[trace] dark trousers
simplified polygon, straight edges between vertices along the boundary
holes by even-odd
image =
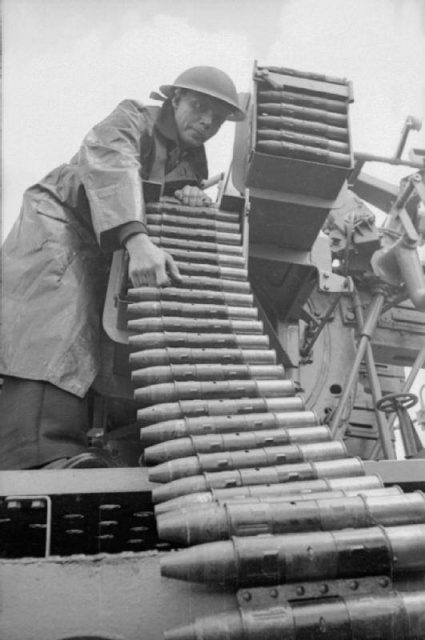
[[[89,427],[89,421],[87,397],[82,399],[46,382],[12,378],[5,378],[0,397],[0,469],[23,469],[41,466],[57,458],[73,456],[84,451],[87,446],[86,433]]]

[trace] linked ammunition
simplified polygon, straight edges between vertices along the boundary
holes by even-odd
[[[348,85],[347,79],[311,72],[305,72],[297,70],[290,68],[274,66],[258,66],[257,69],[260,70],[260,74],[262,70],[265,70],[273,73],[286,75],[298,78],[303,78],[308,80],[312,80],[334,84],[344,85]],[[289,82],[285,79],[281,79],[287,82]],[[262,79],[262,74],[259,78]]]
[[[298,396],[296,397],[262,398],[245,398],[209,400],[184,400],[177,402],[164,403],[137,410],[137,421],[140,426],[145,426],[172,419],[179,419],[184,416],[191,417],[206,415],[226,415],[242,413],[247,413],[266,412],[268,409],[278,411],[289,411],[302,410],[304,407],[304,401],[302,397]]]
[[[274,446],[279,446],[297,443],[326,442],[332,439],[328,426],[316,426],[304,428],[285,428],[257,431],[216,434],[178,438],[148,447],[144,451],[144,460],[147,465],[159,464],[168,460],[190,456],[197,454],[242,450]],[[141,438],[143,443],[143,432]]]
[[[199,228],[193,224],[189,227],[185,226],[180,226],[176,227],[162,224],[164,225],[149,225],[149,230],[150,234],[164,238],[172,239],[173,238],[193,240],[199,240],[202,242],[210,242],[219,243],[225,245],[241,245],[241,238],[240,233],[231,233],[219,231],[215,231],[214,229],[205,229]]]
[[[225,211],[214,207],[195,207],[178,204],[161,202],[157,203],[154,202],[150,203],[146,203],[146,214],[158,214],[165,213],[183,215],[187,217],[198,218],[205,218],[219,220],[236,223],[240,221],[240,214],[236,212]]]
[[[242,294],[208,290],[186,289],[174,287],[163,287],[165,288],[143,286],[138,288],[132,288],[128,290],[126,297],[129,302],[136,302],[140,301],[145,302],[182,302],[196,304],[220,305],[241,307],[252,306],[253,302],[253,298],[251,294],[246,293]]]
[[[245,258],[241,255],[236,255],[225,252],[220,254],[215,252],[215,245],[211,250],[211,245],[208,245],[209,251],[200,251],[199,246],[192,243],[190,250],[183,241],[180,246],[165,247],[180,265],[180,262],[188,263],[188,268],[193,269],[199,267],[199,271],[195,271],[198,275],[202,275],[202,269],[206,269],[210,268],[217,269],[224,269],[231,268],[233,272],[240,272],[240,279],[246,279],[247,274]],[[153,239],[157,245],[162,246],[161,241],[157,239]]]
[[[226,280],[239,281],[245,281],[248,277],[247,270],[242,268],[222,267],[211,264],[194,263],[186,263],[182,261],[176,260],[177,266],[181,274],[206,277]]]
[[[173,286],[183,290],[186,289],[191,290],[195,290],[199,289],[209,291],[218,291],[227,293],[244,294],[251,294],[251,288],[249,282],[246,282],[238,280],[223,280],[218,278],[214,278],[193,276],[183,276],[178,284],[174,284]]]
[[[257,141],[285,141],[301,145],[313,147],[317,147],[345,154],[349,154],[349,146],[347,143],[326,139],[328,138],[301,134],[281,129],[259,129],[257,132]]]
[[[153,214],[148,213],[146,216],[146,221],[149,226],[149,228],[157,226],[176,226],[184,228],[192,226],[196,226],[197,229],[210,229],[218,232],[239,233],[240,229],[239,223],[225,222],[214,219],[198,217],[196,219],[179,215],[173,215],[169,213]]]
[[[347,102],[335,99],[325,98],[315,96],[305,93],[292,92],[287,90],[269,90],[261,91],[261,90],[257,93],[259,102],[264,102],[285,103],[321,109],[328,111],[344,114],[347,112]]]
[[[248,485],[281,484],[288,482],[319,479],[342,478],[364,475],[364,466],[360,458],[343,458],[345,459],[282,465],[273,467],[253,468],[212,473],[207,472],[202,475],[175,480],[163,486],[155,488],[152,493],[154,503],[161,502],[189,494],[215,489],[233,488]]]
[[[209,252],[213,254],[219,254],[219,262],[222,264],[232,264],[224,262],[226,254],[242,257],[243,252],[242,247],[237,244],[219,244],[213,241],[192,240],[184,238],[165,236],[161,236],[151,231],[150,238],[153,243],[166,249],[174,255],[177,255],[174,250],[182,249],[186,251],[201,252],[204,254]],[[206,260],[203,255],[202,261]],[[245,266],[244,258],[242,265]]]
[[[301,501],[280,499],[270,501],[244,502],[229,502],[223,505],[213,505],[198,509],[175,511],[157,516],[157,527],[160,539],[186,545],[190,545],[217,540],[228,539],[235,536],[271,535],[312,531],[328,531],[352,528],[364,528],[378,525],[389,526],[425,524],[425,496],[420,492],[408,494],[369,496],[364,495],[337,497],[325,495],[319,498]]]
[[[292,117],[339,127],[347,128],[347,118],[346,114],[335,113],[320,109],[274,102],[268,103],[262,102],[257,105],[257,113],[263,115],[272,115]]]
[[[179,400],[210,399],[252,398],[257,397],[266,398],[292,396],[299,391],[299,386],[291,380],[267,380],[263,381],[247,380],[230,380],[226,381],[192,381],[188,382],[184,381],[154,385],[134,390],[134,399],[144,406],[162,402],[174,402]]]
[[[167,461],[156,466],[149,471],[149,478],[152,482],[165,483],[181,478],[186,478],[208,472],[220,472],[226,470],[242,469],[251,467],[260,468],[279,465],[289,465],[297,463],[340,459],[348,456],[345,445],[338,441],[322,443],[300,444],[267,447],[245,450],[227,451],[215,453],[199,454],[189,457],[181,458]]]
[[[159,226],[159,227],[166,226],[174,227],[174,226],[186,228],[187,227],[194,226],[198,229],[211,229],[218,232],[231,233],[239,233],[240,229],[240,225],[238,223],[230,222],[224,222],[208,218],[191,218],[184,216],[174,216],[169,213],[148,213],[146,216],[146,221],[149,226],[149,228]]]
[[[136,368],[158,366],[158,365],[202,363],[241,364],[274,364],[277,356],[273,350],[263,350],[221,349],[206,349],[163,348],[159,349],[147,350],[130,354],[130,365]]]
[[[164,333],[169,332],[211,333],[248,334],[261,334],[263,331],[263,323],[260,321],[247,320],[215,319],[201,319],[194,320],[187,318],[165,316],[164,317],[133,319],[128,321],[128,329],[135,332],[143,333],[160,332]]]
[[[164,316],[179,316],[191,318],[214,318],[247,319],[257,320],[258,312],[256,308],[206,304],[196,304],[173,302],[160,302],[141,302],[128,304],[127,311],[130,316],[140,318]]]
[[[319,136],[324,136],[329,138],[346,142],[348,139],[348,132],[346,129],[320,123],[316,123],[304,120],[286,117],[284,116],[263,116],[259,115],[257,120],[258,128],[273,129],[286,129],[300,132],[304,132]]]
[[[280,379],[284,378],[285,372],[283,365],[250,365],[246,364],[234,365],[230,365],[214,364],[212,363],[207,365],[197,364],[159,366],[140,369],[132,371],[131,376],[134,386],[141,387],[153,384],[163,383],[175,381],[204,380],[218,380],[255,379]]]
[[[212,489],[180,496],[161,503],[155,506],[155,513],[159,514],[191,507],[195,508],[200,505],[214,504],[224,504],[230,501],[239,500],[252,500],[256,499],[267,500],[272,499],[307,500],[320,494],[340,493],[357,495],[366,491],[383,489],[382,479],[376,475],[364,476],[345,477],[291,482],[280,484],[259,484],[251,486],[247,485],[220,489]],[[391,490],[401,494],[401,488],[392,486]]]
[[[241,608],[237,611],[197,619],[194,623],[179,627],[165,632],[164,636],[165,640],[237,640],[245,639],[254,640],[317,640],[408,640],[419,639],[425,637],[425,591],[401,592],[386,590],[382,593],[371,593],[366,596],[343,596],[288,603],[284,599],[276,601],[279,595],[279,589],[274,587],[269,608]],[[247,592],[250,599],[252,593]]]
[[[129,336],[129,343],[132,350],[155,349],[160,349],[169,347],[178,348],[214,348],[267,349],[270,347],[268,336],[264,334],[249,334],[245,335],[241,334],[222,333],[184,333],[176,331],[171,332],[153,333],[145,333],[132,336]]]
[[[141,439],[145,444],[165,441],[186,436],[206,435],[216,433],[230,433],[274,429],[286,427],[298,428],[319,425],[319,420],[317,414],[311,411],[289,412],[282,412],[256,413],[245,415],[233,415],[192,418],[185,418],[181,420],[172,420],[141,429]]]
[[[209,582],[242,586],[273,585],[304,581],[362,577],[368,575],[399,575],[406,572],[425,571],[425,524],[394,527],[374,527],[327,532],[314,532],[267,536],[234,537],[231,541],[211,542],[168,554],[161,562],[161,575],[168,577],[197,582]]]
[[[316,162],[321,162],[341,166],[350,166],[351,159],[349,155],[345,154],[328,151],[314,147],[300,145],[287,142],[270,140],[266,141],[259,141],[257,144],[257,150],[264,153],[275,155],[292,157],[298,159],[310,160]]]

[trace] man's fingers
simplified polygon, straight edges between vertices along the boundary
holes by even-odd
[[[178,268],[174,260],[170,254],[166,254],[166,262],[168,273],[172,281],[178,283],[182,282],[182,278]]]

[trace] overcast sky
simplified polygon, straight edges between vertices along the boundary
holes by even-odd
[[[88,129],[113,109],[120,100],[130,97],[149,102],[149,93],[161,84],[172,82],[183,69],[198,64],[219,65],[233,77],[239,91],[249,90],[254,61],[345,77],[353,81],[355,102],[351,110],[354,150],[393,154],[405,117],[410,114],[422,117],[425,111],[425,0],[28,0],[3,0],[4,45],[3,54],[3,178],[3,235],[7,232],[19,211],[22,191],[57,165],[67,161],[75,152]],[[207,144],[211,174],[227,168],[232,148],[233,124],[226,124],[218,136]],[[425,146],[424,130],[411,136],[411,146]],[[375,173],[386,178],[405,174],[378,168]]]
[[[355,150],[391,155],[395,150],[406,115],[423,118],[425,113],[425,0],[3,0],[3,236],[7,233],[18,214],[23,190],[73,155],[86,132],[126,97],[149,102],[149,93],[161,84],[170,83],[185,68],[200,64],[220,66],[233,77],[239,91],[249,90],[254,61],[344,77],[353,81],[355,102],[351,108],[352,137]],[[228,123],[207,146],[211,175],[227,168],[232,149],[233,125]],[[394,182],[411,171],[367,164],[367,172]],[[425,124],[421,132],[411,134],[409,147],[425,147]]]

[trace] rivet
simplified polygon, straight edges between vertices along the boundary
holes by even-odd
[[[247,602],[249,602],[252,598],[252,596],[250,592],[249,591],[245,591],[244,593],[243,591],[242,598]]]
[[[277,598],[278,596],[278,590],[275,588],[273,588],[270,593],[271,597],[273,598]]]
[[[301,596],[305,594],[305,588],[302,586],[298,586],[296,590],[296,594],[299,596]]]

